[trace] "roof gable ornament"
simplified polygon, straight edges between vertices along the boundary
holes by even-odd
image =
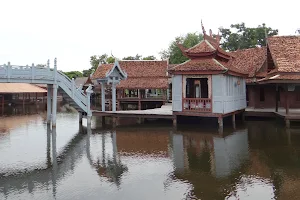
[[[121,79],[119,80],[123,80],[127,78],[127,73],[123,70],[121,68],[117,59],[116,58],[113,66],[111,70],[106,73],[106,78],[115,77]]]
[[[204,29],[203,23],[201,18],[201,23],[203,35],[205,36],[206,34],[205,27]],[[205,37],[204,36],[204,38],[205,38]]]

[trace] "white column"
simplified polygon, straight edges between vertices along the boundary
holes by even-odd
[[[112,90],[112,111],[115,112],[116,112],[116,88],[115,77],[113,77]]]
[[[52,107],[52,127],[56,127],[56,120],[57,104],[57,86],[58,88],[57,84],[54,84],[53,87],[53,92]]]
[[[47,87],[47,124],[50,124],[51,122],[51,95],[52,97],[51,93],[52,85],[48,84]]]
[[[57,104],[57,91],[58,87],[57,82],[57,60],[55,57],[54,62],[54,79],[53,90],[52,107],[52,127],[56,127],[56,120]]]
[[[105,109],[105,87],[104,83],[101,83],[101,102],[102,110],[104,113]]]

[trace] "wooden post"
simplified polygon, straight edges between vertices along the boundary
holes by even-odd
[[[276,86],[276,96],[275,94],[276,98],[275,96],[276,100],[276,107],[275,112],[278,112],[278,105],[279,97],[280,93],[279,95],[279,89],[277,83]]]
[[[35,101],[37,102],[38,98],[38,93],[36,93],[36,97]]]
[[[2,113],[5,113],[3,112],[4,110],[4,93],[2,96]]]
[[[223,117],[221,116],[218,117],[219,130],[223,130]]]
[[[232,120],[233,128],[236,129],[236,118],[234,113],[232,116]]]
[[[79,124],[82,125],[82,121],[83,117],[82,112],[79,112]]]
[[[102,123],[102,127],[106,126],[105,125],[105,116],[102,116],[102,121],[101,119]]]
[[[25,104],[25,93],[23,93],[23,108]]]
[[[290,92],[286,91],[286,115],[289,115],[289,93]]]

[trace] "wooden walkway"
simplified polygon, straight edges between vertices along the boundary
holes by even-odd
[[[154,118],[169,119],[173,119],[172,106],[172,104],[167,104],[165,105],[164,105],[160,108],[151,109],[143,110],[128,110],[112,112],[113,111],[105,111],[105,112],[94,110],[92,112],[94,117],[95,116],[100,116],[104,117],[108,116],[113,117],[129,117],[136,118],[134,117],[143,118]]]

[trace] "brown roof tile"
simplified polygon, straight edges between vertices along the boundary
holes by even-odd
[[[189,60],[172,68],[173,71],[222,71],[226,70],[223,66],[214,59],[210,58],[207,58],[203,59],[195,59]]]
[[[276,36],[268,38],[268,46],[270,50],[273,59],[278,72],[300,72],[300,36]]]
[[[101,64],[96,70],[93,74],[92,77],[92,79],[96,79],[105,78],[107,72],[109,72],[112,68],[114,64]]]
[[[185,51],[188,53],[199,53],[208,52],[212,52],[216,50],[217,49],[206,40],[202,40],[200,43],[192,47]]]
[[[119,61],[119,66],[120,64],[121,69],[127,73],[127,79],[120,82],[120,85],[116,86],[119,88],[126,88],[139,89],[145,88],[149,89],[154,88],[168,88],[168,78],[167,74],[168,62],[166,61],[140,61],[134,60],[136,61]],[[104,78],[107,71],[109,71],[113,66],[113,64],[106,64],[98,67],[94,74],[92,78],[95,79]]]
[[[163,78],[147,77],[139,78],[129,77],[125,80],[121,80],[119,85],[117,85],[117,88],[124,89],[129,89],[127,88],[134,89],[168,89],[168,79],[167,77]]]
[[[239,50],[230,53],[235,57],[230,61],[230,65],[234,67],[239,69],[248,74],[249,77],[254,77],[256,73],[260,70],[264,63],[266,59],[266,48],[264,47],[259,47],[255,48],[253,48],[247,49]]]

